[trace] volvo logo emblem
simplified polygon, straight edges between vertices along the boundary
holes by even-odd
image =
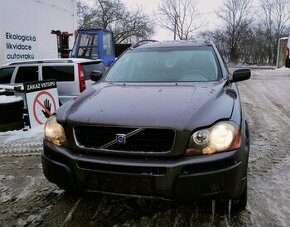
[[[124,134],[116,134],[116,143],[119,144],[126,144],[126,135]]]

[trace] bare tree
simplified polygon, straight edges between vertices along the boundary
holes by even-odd
[[[221,7],[217,13],[223,20],[223,26],[219,27],[213,31],[206,31],[200,34],[201,37],[210,38],[215,42],[218,48],[226,59],[233,63],[238,62],[249,64],[258,64],[263,65],[267,64],[276,65],[277,45],[278,41],[281,37],[288,36],[290,31],[290,0],[260,0],[260,5],[256,8],[249,6],[251,2],[250,0],[244,1],[225,0],[223,7]],[[257,16],[252,16],[252,10],[255,10]]]
[[[268,62],[267,44],[266,40],[265,31],[262,25],[254,22],[243,31],[242,30],[237,46],[239,47],[238,52],[239,59],[238,60],[239,63],[247,64],[264,65]],[[216,45],[220,52],[226,60],[232,63],[230,59],[230,51],[228,43],[228,37],[224,29],[219,28],[214,31],[205,31],[198,35],[202,38],[211,39]]]
[[[78,14],[80,18],[79,21],[80,28],[101,28],[113,31],[115,38],[116,43],[128,42],[132,39],[148,38],[153,34],[154,30],[154,25],[151,21],[151,18],[147,15],[140,9],[136,9],[135,11],[131,11],[127,10],[124,4],[119,0],[95,0],[93,7],[89,8],[84,2],[78,3]]]
[[[199,33],[198,38],[206,40],[210,40],[214,42],[219,51],[227,61],[229,60],[228,57],[228,49],[227,40],[224,31],[221,29],[217,29],[213,31],[206,30],[208,31],[201,31],[203,32]]]
[[[276,60],[277,48],[278,39],[285,35],[287,28],[287,24],[290,19],[290,0],[260,0],[260,6],[263,12],[260,17],[261,23],[264,27],[267,45],[268,61],[269,62],[275,63]]]
[[[89,6],[81,1],[77,1],[77,9],[78,21],[78,25],[79,27],[84,29],[92,27],[93,15],[92,11]]]
[[[252,21],[252,10],[251,12],[252,4],[252,0],[224,0],[223,5],[217,12],[218,17],[222,19],[224,23],[224,30],[228,46],[229,52],[230,61],[237,62],[239,55],[238,53],[239,49],[239,43],[242,37],[243,32],[245,32]]]
[[[174,39],[176,39],[176,35],[180,40],[186,40],[190,38],[193,32],[202,26],[204,22],[201,22],[199,13],[198,13],[196,0],[162,0],[158,8],[158,19],[160,26],[172,32],[174,36]]]

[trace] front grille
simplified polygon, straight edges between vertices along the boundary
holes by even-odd
[[[174,143],[175,135],[175,131],[171,129],[164,129],[142,128],[137,129],[137,128],[110,127],[92,126],[75,126],[74,131],[77,144],[81,147],[92,149],[104,149],[117,151],[134,152],[165,152],[170,151]],[[126,139],[121,144],[116,141],[116,135],[125,135]]]

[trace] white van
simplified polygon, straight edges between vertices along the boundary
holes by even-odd
[[[105,67],[102,60],[93,60],[77,58],[70,58],[66,59],[56,59],[36,60],[16,62],[12,62],[4,65],[0,67],[0,84],[12,85],[23,84],[24,82],[39,81],[43,80],[56,79],[57,83],[57,87],[59,98],[61,104],[71,99],[76,97],[89,86],[94,82],[91,79],[91,73],[94,71],[99,71],[104,74],[105,70]]]

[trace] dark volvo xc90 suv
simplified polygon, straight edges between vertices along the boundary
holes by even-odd
[[[235,82],[250,79],[250,71],[246,69],[237,70],[231,75],[214,44],[205,42],[180,41],[178,42],[144,42],[129,49],[116,61],[102,78],[73,101],[67,103],[58,109],[56,113],[48,119],[45,128],[44,149],[41,157],[44,174],[48,180],[67,190],[80,190],[127,195],[150,197],[158,197],[173,200],[183,200],[190,201],[202,198],[215,199],[229,199],[240,208],[245,208],[247,201],[247,169],[249,153],[249,136],[248,125],[243,114],[238,90]],[[92,79],[96,81],[102,76],[100,72],[92,72]]]

